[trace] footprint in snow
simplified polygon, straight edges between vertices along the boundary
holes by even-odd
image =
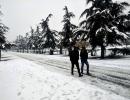
[[[21,94],[21,92],[19,92],[18,91],[17,96],[20,96]]]
[[[21,86],[22,91],[25,87],[24,85],[21,85]]]
[[[43,80],[38,80],[39,83],[43,82],[41,81]]]
[[[41,100],[48,100],[50,98],[46,97],[42,97],[42,98],[39,99]]]

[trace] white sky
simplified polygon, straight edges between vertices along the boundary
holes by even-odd
[[[69,11],[73,12],[76,16],[72,21],[74,24],[78,25],[79,21],[79,17],[82,12],[83,12],[86,7],[86,0],[0,0],[1,9],[4,15],[3,17],[2,15],[2,22],[10,28],[9,32],[6,35],[6,36],[9,41],[13,41],[16,37],[17,35],[22,34],[20,35],[25,35],[25,33],[30,31],[30,29],[31,25],[34,29],[36,26],[36,25],[40,23],[41,19],[45,19],[48,15],[50,13],[54,14],[53,15],[51,19],[50,17],[50,21],[49,24],[51,29],[56,29],[54,30],[60,31],[62,30],[62,26],[63,24],[61,22],[63,18],[64,13],[63,9],[65,5],[68,6]]]
[[[25,33],[30,31],[30,29],[31,25],[34,29],[36,26],[36,25],[40,23],[41,19],[45,19],[48,15],[50,13],[54,14],[53,15],[51,19],[50,17],[50,21],[49,24],[51,29],[54,29],[60,31],[62,30],[62,24],[61,22],[63,18],[64,13],[63,9],[65,5],[67,5],[69,10],[73,12],[76,16],[73,21],[74,23],[78,24],[79,18],[80,15],[85,8],[85,0],[0,0],[1,9],[4,15],[2,18],[2,22],[10,28],[9,32],[6,35],[8,40],[12,41],[13,40],[17,37],[16,36],[20,34],[25,35]]]

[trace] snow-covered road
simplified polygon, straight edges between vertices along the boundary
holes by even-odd
[[[123,64],[127,66],[122,67],[115,63],[113,65],[111,60],[109,63],[108,62],[108,61],[101,60],[99,61],[93,60],[89,60],[90,64],[90,70],[91,76],[84,76],[81,78],[79,78],[77,79],[86,84],[95,85],[99,87],[108,91],[113,92],[119,95],[126,97],[130,99],[130,74],[129,63],[127,64]],[[8,53],[9,55],[13,55],[21,57],[25,59],[27,59],[32,61],[43,66],[45,67],[43,68],[49,69],[49,70],[64,74],[68,76],[70,76],[70,65],[69,58],[67,57],[56,55],[40,55],[32,54],[14,53]],[[107,65],[101,66],[105,63],[108,63]],[[78,75],[73,76],[77,78]],[[125,59],[126,62],[123,63],[126,63],[127,61],[127,59]],[[115,66],[109,66],[109,64]],[[122,61],[122,60],[118,62],[120,63]],[[118,64],[120,65],[122,64]]]

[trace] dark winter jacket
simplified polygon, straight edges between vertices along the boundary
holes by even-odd
[[[86,48],[85,50],[81,50],[80,54],[80,58],[86,60],[88,59],[88,54]]]
[[[74,63],[78,62],[79,58],[79,51],[74,49],[75,50],[71,50],[69,54],[70,58],[70,61]]]

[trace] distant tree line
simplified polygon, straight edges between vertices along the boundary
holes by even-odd
[[[1,49],[3,48],[3,44],[6,43],[5,33],[7,32],[9,28],[2,23],[1,18],[0,20],[0,61],[1,59]],[[2,15],[2,11],[0,9],[0,17]]]
[[[17,50],[23,50],[23,53],[26,48],[27,52],[29,51],[27,50],[33,50],[33,52],[38,53],[43,53],[46,47],[50,49],[50,54],[53,54],[53,52],[57,47],[59,50],[61,55],[63,52],[63,48],[65,48],[69,50],[69,47],[73,45],[78,41],[85,41],[89,43],[91,47],[91,55],[93,55],[93,51],[98,47],[102,48],[101,49],[101,58],[104,58],[105,54],[106,47],[109,46],[114,46],[121,45],[125,44],[128,38],[127,32],[130,31],[130,27],[127,22],[130,22],[130,10],[126,15],[124,12],[125,8],[129,6],[130,6],[127,2],[113,2],[113,0],[87,0],[86,2],[87,4],[91,3],[90,7],[84,10],[80,17],[80,18],[84,19],[77,26],[71,23],[71,18],[75,17],[74,13],[69,11],[67,6],[66,5],[63,9],[65,12],[62,22],[63,24],[63,28],[61,32],[58,32],[55,30],[50,29],[49,25],[49,21],[53,14],[49,14],[46,18],[47,19],[43,19],[40,23],[36,28],[36,29],[31,28],[30,32],[25,34],[27,35],[24,37],[20,35],[19,35],[15,41],[15,44],[17,48]],[[81,17],[85,16],[85,18]]]

